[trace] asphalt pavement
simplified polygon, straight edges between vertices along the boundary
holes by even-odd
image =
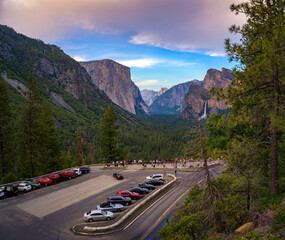
[[[181,179],[181,183],[160,199],[148,209],[135,221],[131,223],[126,223],[123,228],[113,234],[93,236],[85,236],[77,235],[71,232],[71,227],[76,224],[83,222],[83,213],[96,208],[96,205],[106,201],[108,196],[116,194],[119,191],[143,182],[146,176],[156,173],[172,173],[175,171],[165,171],[161,169],[145,170],[140,170],[134,167],[128,167],[127,170],[121,170],[125,177],[125,181],[117,181],[112,178],[113,170],[106,170],[98,168],[83,176],[34,191],[0,201],[0,239],[11,240],[61,240],[84,239],[92,239],[96,238],[101,239],[155,239],[156,232],[163,226],[166,217],[170,217],[176,205],[183,201],[189,188],[201,180],[204,176],[203,171],[193,172],[177,172],[177,176]],[[215,174],[219,174],[221,166],[210,169]]]

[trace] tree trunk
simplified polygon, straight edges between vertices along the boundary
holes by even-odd
[[[279,136],[278,131],[278,126],[271,126],[274,128],[271,130],[270,143],[271,159],[270,163],[271,167],[271,197],[274,195],[279,195],[279,185],[278,164],[278,140]],[[274,87],[274,116],[275,120],[277,120],[279,116],[279,83],[278,66],[276,63],[273,77]],[[272,123],[275,124],[277,123]]]

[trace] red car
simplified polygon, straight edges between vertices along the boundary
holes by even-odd
[[[45,185],[46,186],[52,184],[53,181],[49,178],[45,177],[44,178],[40,178],[35,180],[35,182],[37,182],[41,184],[41,185]]]
[[[73,171],[63,171],[59,172],[59,174],[61,179],[66,179],[66,178],[70,180],[71,178],[75,178],[76,176],[75,172]]]
[[[57,173],[53,174],[51,174],[47,176],[47,177],[53,181],[54,182],[56,182],[60,180],[60,175]]]
[[[119,191],[117,194],[117,195],[125,197],[130,197],[132,199],[137,199],[139,198],[139,194],[135,192],[125,191]]]

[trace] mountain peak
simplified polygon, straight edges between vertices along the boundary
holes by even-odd
[[[150,114],[148,107],[143,100],[140,91],[131,79],[130,67],[125,66],[120,64],[112,60],[108,59],[102,60],[97,60],[86,62],[79,62],[84,67],[91,77],[92,81],[99,89],[103,90],[112,101],[124,109],[136,115],[139,112],[143,112],[147,114]]]

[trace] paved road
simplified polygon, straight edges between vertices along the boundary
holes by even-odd
[[[155,240],[160,239],[157,234],[157,233],[162,227],[166,226],[166,218],[171,219],[175,208],[183,202],[188,192],[192,187],[195,183],[200,182],[203,184],[204,176],[204,170],[199,172],[178,172],[177,177],[181,179],[180,184],[166,194],[158,201],[147,209],[138,219],[129,225],[126,225],[123,230],[110,235],[102,236],[98,237],[98,239],[106,240],[117,239],[123,239],[146,240]],[[212,176],[216,176],[221,174],[224,169],[224,166],[219,166],[214,168],[210,169]]]
[[[95,208],[98,203],[104,202],[109,195],[113,195],[118,191],[137,184],[142,183],[146,176],[155,173],[164,173],[158,170],[146,171],[127,170],[123,172],[126,178],[124,181],[115,181],[112,177],[113,171],[97,169],[91,173],[78,178],[51,186],[15,197],[0,201],[0,239],[11,240],[50,240],[95,239],[92,237],[75,235],[69,230],[72,226],[80,222],[83,222],[82,217],[84,212]],[[183,179],[182,183],[164,197],[156,204],[148,210],[137,220],[130,225],[125,230],[117,232],[115,235],[106,235],[94,238],[102,239],[153,239],[157,229],[161,227],[166,216],[170,216],[175,206],[170,207],[187,189],[202,178],[203,173],[187,172],[178,172],[177,175]],[[182,201],[186,195],[185,193],[178,202]],[[219,169],[215,167],[215,172]],[[102,186],[102,178],[104,183]],[[160,216],[162,217],[157,221]]]

